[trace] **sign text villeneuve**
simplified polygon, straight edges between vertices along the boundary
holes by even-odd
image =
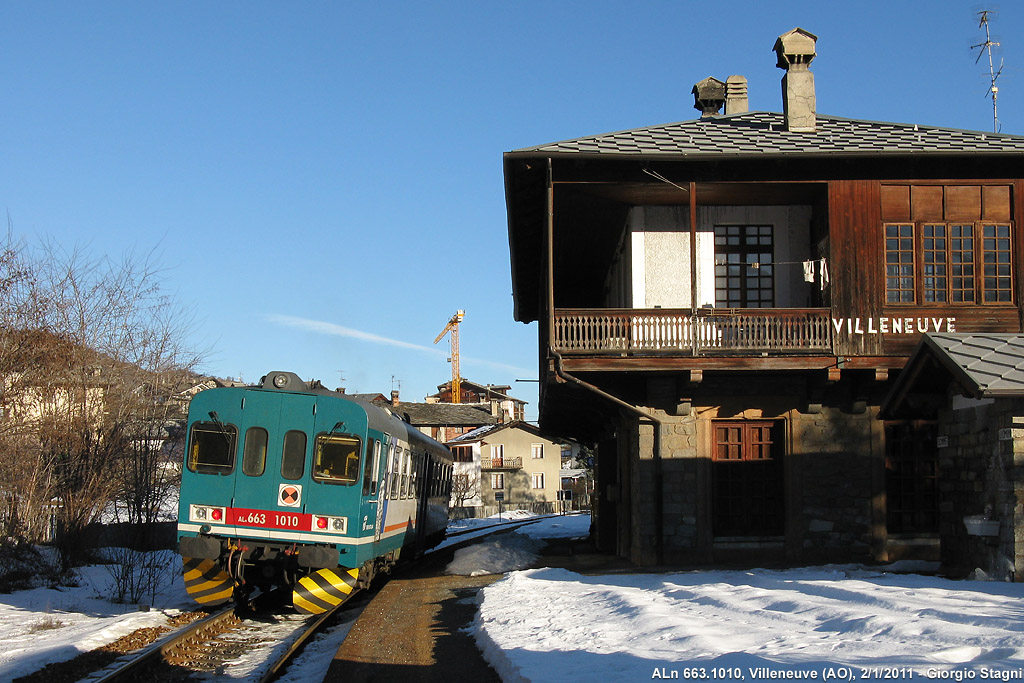
[[[878,317],[876,318],[832,318],[831,321],[836,333],[841,334],[845,331],[846,335],[863,334],[922,334],[928,332],[956,332],[956,319],[951,317]]]

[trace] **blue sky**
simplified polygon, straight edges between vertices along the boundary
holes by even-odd
[[[819,113],[853,118],[992,130],[986,63],[969,47],[984,40],[975,12],[995,8],[991,27],[1005,65],[999,84],[1001,132],[1024,135],[1024,7],[960,2],[530,2],[18,2],[0,3],[0,84],[5,95],[0,117],[0,203],[18,236],[87,245],[94,254],[156,251],[167,272],[167,285],[196,319],[193,343],[209,350],[203,371],[253,381],[272,369],[285,369],[352,391],[389,393],[394,379],[405,400],[420,400],[451,376],[446,343],[431,343],[457,308],[467,310],[461,329],[462,376],[477,382],[510,384],[536,415],[536,385],[514,381],[536,377],[536,328],[513,321],[501,153],[546,142],[695,118],[691,86],[707,76],[745,75],[753,110],[781,111],[780,79],[771,50],[777,36],[798,25],[819,36],[815,73]]]

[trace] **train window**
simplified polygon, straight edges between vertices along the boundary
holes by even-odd
[[[398,498],[399,488],[399,479],[400,471],[399,462],[401,449],[396,447],[394,443],[391,444],[391,454],[389,474],[390,474],[389,498],[393,500]]]
[[[246,430],[243,451],[242,472],[248,476],[260,476],[264,473],[266,461],[268,434],[265,429],[258,427],[251,427]]]
[[[316,437],[314,454],[313,475],[316,480],[334,484],[349,485],[354,484],[359,477],[360,447],[360,441],[353,436],[330,434],[320,434]]]
[[[237,437],[237,429],[232,425],[228,425],[218,422],[197,422],[192,425],[189,441],[188,467],[190,471],[207,474],[228,474],[233,471]]]
[[[409,480],[410,458],[410,452],[404,449],[402,459],[401,491],[400,496],[403,498],[407,498],[409,494]]]
[[[372,485],[371,487],[374,494],[378,491],[380,480],[380,473],[381,455],[382,447],[379,441],[374,440],[374,451],[373,466]]]
[[[286,432],[284,439],[281,470],[282,478],[289,480],[298,480],[303,476],[306,456],[307,437],[305,432],[294,430]]]
[[[367,444],[363,478],[362,495],[374,495],[377,491],[377,468],[379,464],[379,457],[380,445],[379,441],[373,440],[368,440]]]
[[[423,466],[423,453],[413,453],[413,464],[411,484],[412,494],[414,497],[419,498],[420,492],[420,484],[421,476],[420,471]]]

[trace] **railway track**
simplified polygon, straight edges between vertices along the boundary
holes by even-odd
[[[273,615],[263,610],[232,606],[220,610],[131,655],[122,658],[112,666],[80,680],[84,683],[123,683],[127,681],[167,681],[186,680],[198,673],[215,676],[224,673],[228,667],[235,668],[240,656],[250,655],[260,661],[247,663],[254,673],[245,680],[267,683],[276,679],[308,642],[336,619],[341,611],[360,606],[364,601],[360,592],[359,599],[347,600],[331,610],[315,617],[292,615]]]
[[[243,680],[265,683],[275,680],[311,639],[335,621],[342,611],[362,608],[371,596],[365,591],[356,591],[334,609],[315,617],[273,614],[250,605],[244,607],[232,606],[221,609],[134,653],[121,657],[116,663],[79,680],[89,683],[122,683],[126,681],[167,681],[186,680],[198,671],[213,677],[231,667],[234,681],[239,679],[236,662],[241,653],[247,653],[260,661],[246,664],[254,673]],[[449,552],[499,532],[510,531],[537,522],[539,517],[523,520],[472,528],[449,533]]]

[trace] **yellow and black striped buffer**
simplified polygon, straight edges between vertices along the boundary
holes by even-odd
[[[215,606],[226,602],[232,598],[234,586],[233,580],[214,560],[208,559],[183,557],[184,567],[184,582],[187,593],[198,603],[205,606]]]
[[[358,573],[358,568],[348,569],[338,568],[336,569],[321,569],[300,579],[293,590],[293,606],[300,612],[311,614],[321,614],[338,606],[354,594]]]

